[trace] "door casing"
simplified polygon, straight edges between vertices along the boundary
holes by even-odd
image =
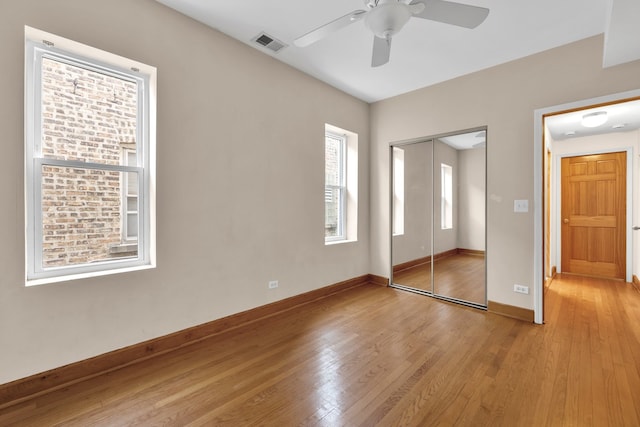
[[[544,323],[544,235],[544,209],[543,196],[544,180],[543,159],[545,147],[544,142],[544,117],[550,115],[564,111],[584,109],[594,106],[619,102],[640,98],[640,90],[633,90],[624,92],[537,109],[533,112],[534,126],[534,196],[533,200],[534,222],[533,282],[533,292],[534,322],[538,324]],[[631,263],[627,263],[628,270]],[[626,244],[629,244],[629,237]]]

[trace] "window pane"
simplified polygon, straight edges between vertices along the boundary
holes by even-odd
[[[127,211],[136,212],[138,211],[138,205],[137,207],[138,198],[135,196],[128,196],[127,199]]]
[[[327,136],[325,140],[325,185],[342,185],[343,178],[342,175],[342,155],[343,151],[342,147],[343,141],[339,139]]]
[[[41,198],[43,235],[42,268],[86,264],[99,261],[104,261],[125,256],[137,256],[137,246],[128,248],[128,252],[123,252],[120,247],[123,222],[121,212],[121,187],[124,182],[124,173],[103,170],[42,165],[42,173]]]
[[[342,196],[341,194],[342,190],[338,188],[325,187],[325,237],[337,237],[342,235],[342,231],[340,225],[341,216],[340,212]]]
[[[127,235],[126,234],[127,240],[133,240],[137,239],[138,235],[138,217],[137,213],[131,213],[131,212],[127,214],[127,231],[126,229]]]
[[[135,149],[131,148],[126,150],[127,156],[126,161],[127,161],[126,165],[131,166],[136,166],[136,161],[137,161]]]
[[[42,63],[42,103],[41,107],[42,135],[42,156],[46,158],[81,161],[119,165],[123,164],[121,160],[121,148],[123,144],[133,145],[134,166],[137,119],[137,84],[133,82],[44,57]]]
[[[129,172],[127,176],[127,187],[126,185],[127,196],[136,196],[138,193],[138,178],[137,173],[133,172]]]

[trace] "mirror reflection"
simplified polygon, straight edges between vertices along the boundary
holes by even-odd
[[[391,197],[392,205],[391,226],[392,282],[394,286],[473,306],[486,307],[485,253],[486,171],[486,128],[428,139],[416,143],[392,145],[391,150]]]
[[[432,203],[431,190],[433,186],[432,164],[433,160],[433,140],[393,148],[393,220],[392,227],[394,283],[431,292],[431,273],[430,269],[432,249]]]

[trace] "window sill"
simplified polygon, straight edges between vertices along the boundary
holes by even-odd
[[[342,239],[344,240],[337,240],[325,241],[325,246],[329,246],[341,244],[350,243],[354,243],[358,241],[356,240]]]
[[[53,277],[49,277],[37,279],[27,279],[25,285],[28,287],[68,281],[102,276],[135,271],[151,269],[155,268],[156,264],[144,264],[135,266],[103,270],[91,272],[72,274],[62,275]]]

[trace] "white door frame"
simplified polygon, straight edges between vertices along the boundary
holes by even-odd
[[[635,97],[640,97],[640,89],[568,103],[534,110],[534,194],[534,238],[533,273],[534,323],[543,324],[543,283],[544,279],[543,228],[544,206],[542,198],[543,184],[543,137],[544,133],[543,124],[543,117],[550,114],[575,109],[584,109],[594,105],[612,103]]]

